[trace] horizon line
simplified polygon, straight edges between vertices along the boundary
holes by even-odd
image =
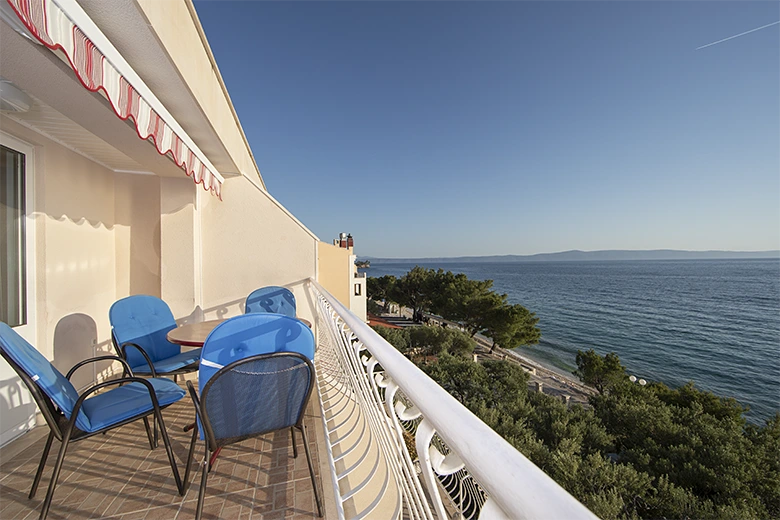
[[[774,253],[780,256],[780,249],[756,250],[730,250],[718,249],[696,250],[660,248],[656,249],[610,249],[588,250],[572,249],[559,251],[521,254],[513,253],[501,253],[495,254],[443,256],[422,256],[416,257],[408,256],[390,257],[366,255],[357,255],[358,257],[371,258],[386,260],[399,259],[403,260],[407,259],[414,260],[418,259],[441,258],[451,259],[466,258],[505,257],[509,256],[526,257],[545,255],[551,255],[567,253],[592,253],[615,252],[670,252],[693,253],[729,253],[766,254]]]

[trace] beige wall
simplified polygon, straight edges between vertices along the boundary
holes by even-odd
[[[350,299],[351,279],[353,275],[353,265],[350,261],[352,253],[350,249],[343,248],[330,244],[321,241],[318,246],[318,270],[319,274],[318,281],[322,286],[344,305],[348,308],[350,307]]]
[[[207,319],[243,313],[245,297],[253,290],[266,285],[288,286],[295,295],[299,316],[309,319],[313,317],[313,305],[304,288],[305,281],[316,276],[316,238],[294,219],[263,191],[243,177],[227,178],[223,186],[223,201],[204,193],[200,198],[202,209],[201,219],[203,256],[202,263],[202,281],[203,307]]]
[[[135,293],[160,294],[159,181],[158,177],[117,174],[34,131],[0,116],[0,130],[34,147],[33,205],[36,258],[35,347],[64,372],[78,361],[102,351],[112,351],[107,310],[119,298]],[[104,364],[92,369],[82,369],[76,374],[74,382],[80,388],[108,366]]]
[[[197,241],[196,208],[196,189],[200,189],[187,177],[181,178],[161,178],[160,204],[161,238],[161,297],[170,307],[176,318],[188,316],[200,302],[200,295],[197,287],[201,274],[197,268],[196,257],[200,253]]]
[[[161,297],[161,221],[160,202],[161,178],[151,175],[137,175],[116,173],[115,178],[115,243],[117,276],[116,295],[145,294]]]

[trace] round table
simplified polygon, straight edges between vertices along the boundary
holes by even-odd
[[[202,347],[211,331],[218,325],[226,321],[226,319],[218,319],[201,322],[185,324],[171,330],[167,333],[167,338],[170,342],[185,346]]]
[[[168,341],[184,346],[198,347],[202,347],[211,331],[218,325],[228,320],[226,319],[217,319],[194,323],[184,324],[168,332],[167,337]],[[302,318],[296,318],[310,328],[312,323]]]

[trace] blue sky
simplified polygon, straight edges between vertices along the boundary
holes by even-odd
[[[780,249],[780,24],[700,50],[695,48],[780,20],[780,4],[773,2],[240,2],[196,1],[197,11],[269,191],[325,242],[342,231],[353,233],[359,256],[398,257],[523,254],[569,250],[627,249],[752,250]]]

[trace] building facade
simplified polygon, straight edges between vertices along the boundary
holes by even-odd
[[[299,316],[312,320],[313,310],[303,291],[303,282],[318,278],[318,271],[351,270],[353,258],[319,252],[333,247],[321,241],[267,191],[191,1],[19,0],[0,0],[0,73],[3,103],[0,119],[3,169],[2,190],[2,317],[63,371],[81,359],[111,350],[108,310],[113,301],[132,294],[149,294],[163,298],[179,320],[198,320],[239,314],[248,292],[265,285],[289,286],[299,303]],[[0,360],[3,423],[0,444],[8,442],[33,425],[35,407],[8,366]],[[326,276],[322,284],[350,306],[352,281]],[[91,374],[77,374],[76,387],[82,387],[111,370],[100,366]]]

